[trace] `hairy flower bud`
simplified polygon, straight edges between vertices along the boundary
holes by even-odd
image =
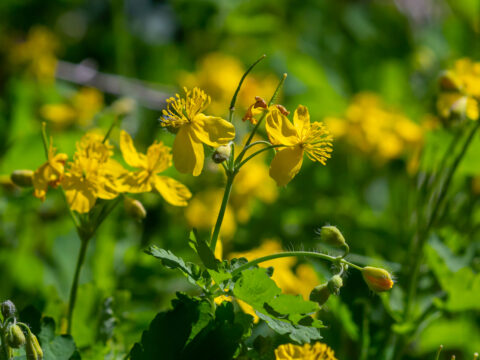
[[[42,360],[43,358],[43,351],[40,346],[37,338],[34,334],[30,333],[27,337],[27,340],[25,348],[26,356],[27,360]]]
[[[228,143],[227,145],[223,145],[218,147],[215,151],[212,156],[212,160],[216,163],[221,163],[225,161],[230,157],[231,153],[231,147]]]
[[[394,283],[389,272],[383,269],[374,267],[367,266],[362,269],[362,274],[364,279],[368,286],[372,291],[379,292],[384,292],[390,290],[393,286]]]
[[[320,232],[321,240],[327,244],[334,246],[343,247],[347,246],[346,242],[342,234],[339,229],[335,226],[334,226],[326,225],[328,226],[323,226],[320,230]]]
[[[9,346],[16,349],[21,347],[22,346],[26,343],[26,339],[24,334],[20,327],[16,324],[11,324],[13,325],[10,325],[7,331],[7,342]]]
[[[343,285],[343,281],[340,275],[334,275],[328,282],[328,287],[331,293],[337,295],[339,294],[340,290]]]
[[[316,302],[321,306],[325,304],[331,294],[330,290],[328,286],[328,283],[324,283],[317,286],[312,290],[309,297],[310,301],[312,301]]]
[[[11,175],[10,177],[12,182],[16,185],[20,187],[29,187],[33,186],[33,179],[34,171],[30,170],[15,170]]]
[[[1,312],[3,316],[4,320],[5,320],[11,317],[14,317],[16,312],[16,308],[13,302],[9,300],[5,300],[1,305]]]
[[[125,196],[124,201],[124,207],[127,214],[136,220],[141,220],[145,218],[146,218],[147,213],[142,203],[138,200]]]

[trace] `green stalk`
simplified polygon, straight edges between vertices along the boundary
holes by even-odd
[[[230,104],[229,113],[229,122],[232,122],[233,118],[233,114],[235,110],[235,106],[237,97],[242,85],[244,81],[247,76],[256,65],[265,58],[266,58],[266,55],[264,54],[250,66],[247,70],[243,75],[239,83],[233,96]]]
[[[288,252],[283,252],[264,256],[248,262],[232,271],[232,277],[247,269],[260,263],[280,258],[289,257],[311,257],[338,263],[342,263],[350,266],[362,272],[362,268],[342,258],[335,257],[321,253],[305,251],[292,251]]]
[[[216,245],[223,220],[226,209],[230,195],[234,179],[236,173],[228,171],[227,174],[227,181],[220,209],[212,236],[210,245],[211,251],[215,252]]]
[[[117,124],[119,119],[117,115],[115,115],[115,119],[114,120],[110,126],[107,132],[102,141],[102,143],[105,143],[108,139],[113,129]]]
[[[74,279],[71,287],[69,299],[67,318],[67,334],[71,334],[73,313],[75,306],[81,268],[84,262],[89,241],[91,237],[87,236],[83,236],[81,239],[81,247],[78,256],[75,271]]]
[[[42,122],[42,132],[41,130],[42,140],[46,157],[47,161],[50,159],[48,159],[49,155],[49,145],[48,138],[46,132],[46,123],[44,122]]]
[[[268,150],[277,148],[281,147],[285,147],[288,145],[284,145],[280,144],[278,145],[271,145],[261,149],[255,152],[249,156],[239,164],[236,166],[237,171],[247,162],[252,158],[256,156],[265,151],[269,151]]]
[[[3,328],[0,328],[0,334],[2,343],[1,346],[2,353],[0,353],[0,359],[3,360],[10,360],[10,354],[9,347],[6,341],[6,337]]]

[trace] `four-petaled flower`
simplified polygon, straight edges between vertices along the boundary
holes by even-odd
[[[187,187],[170,177],[158,175],[161,172],[167,169],[171,164],[171,157],[170,148],[161,143],[155,143],[150,146],[145,154],[140,153],[136,150],[131,137],[127,132],[122,131],[120,137],[120,148],[125,161],[129,165],[140,170],[126,174],[123,179],[124,191],[134,193],[148,192],[154,189],[158,191],[168,203],[177,206],[187,206],[187,200],[191,198],[191,194]]]
[[[167,109],[163,111],[163,118],[161,121],[162,126],[178,129],[173,146],[173,159],[176,169],[183,173],[191,173],[196,177],[202,172],[204,161],[204,153],[203,144],[216,147],[226,144],[235,137],[235,128],[231,123],[219,117],[209,116],[202,113],[210,103],[210,97],[206,95],[203,91],[197,88],[190,90],[185,89],[185,98],[178,96],[167,99]]]
[[[267,115],[266,120],[266,128],[270,142],[274,145],[282,145],[281,149],[277,152],[270,166],[270,175],[276,182],[278,186],[283,186],[289,183],[299,171],[302,165],[304,151],[312,161],[317,161],[325,165],[326,161],[330,156],[332,149],[332,138],[324,124],[319,122],[310,123],[310,117],[306,107],[299,105],[294,114],[293,125],[281,111],[275,108],[271,109]]]

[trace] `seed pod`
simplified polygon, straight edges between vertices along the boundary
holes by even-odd
[[[338,295],[342,286],[343,286],[343,281],[340,275],[334,275],[328,282],[328,287],[331,293],[335,295]]]
[[[16,312],[16,308],[13,302],[9,300],[5,300],[1,305],[1,312],[3,316],[4,320],[5,320],[11,317],[14,317]]]
[[[212,156],[212,160],[216,163],[221,163],[225,161],[230,157],[231,153],[231,146],[227,144],[228,145],[223,145],[218,147],[215,151]]]
[[[321,306],[325,304],[331,294],[330,290],[328,286],[328,283],[324,283],[317,286],[312,290],[309,297],[310,301],[312,301],[316,302]]]
[[[146,217],[147,213],[142,203],[138,200],[129,197],[125,197],[124,200],[124,207],[127,214],[136,220],[140,221]]]
[[[389,272],[383,269],[374,267],[367,266],[362,269],[362,274],[365,281],[370,289],[375,292],[384,292],[390,290],[393,286],[394,283]]]
[[[345,239],[340,231],[336,226],[332,226],[328,225],[329,226],[323,226],[320,231],[321,240],[326,243],[333,246],[344,247],[348,246],[347,245]]]
[[[29,187],[33,186],[33,179],[34,171],[30,170],[14,170],[10,177],[12,182],[16,185],[20,187]]]
[[[43,358],[43,352],[40,346],[37,338],[34,334],[30,333],[27,338],[27,341],[25,347],[26,356],[27,360],[42,360]]]
[[[16,324],[12,324],[14,325],[9,326],[7,333],[7,339],[6,339],[9,346],[16,349],[19,348],[25,344],[26,340],[25,336],[23,332],[20,327]]]

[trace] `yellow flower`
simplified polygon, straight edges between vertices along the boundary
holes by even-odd
[[[131,137],[127,132],[122,130],[120,136],[120,148],[123,156],[128,165],[140,169],[134,173],[130,173],[123,179],[126,186],[126,191],[133,193],[149,192],[155,189],[169,203],[176,206],[185,206],[188,204],[187,200],[191,198],[191,194],[187,187],[170,177],[158,175],[159,173],[167,169],[171,164],[171,157],[170,148],[161,143],[154,143],[148,149],[146,154],[139,153],[135,148]]]
[[[67,160],[68,156],[63,153],[56,154],[56,149],[50,144],[48,152],[48,160],[35,171],[33,175],[34,196],[44,201],[48,187],[57,187],[62,180],[64,175],[65,164]]]
[[[80,213],[86,213],[94,206],[97,198],[106,199],[112,199],[117,197],[122,188],[119,182],[119,178],[126,173],[125,169],[117,162],[109,157],[112,155],[111,147],[107,142],[103,143],[103,137],[94,133],[87,133],[77,144],[77,150],[74,157],[74,161],[69,164],[69,169],[61,183],[65,193],[67,201],[71,209]]]
[[[71,125],[75,123],[82,126],[86,126],[90,124],[95,116],[103,107],[103,94],[99,91],[93,88],[82,88],[69,99],[67,103],[49,104],[43,105],[40,110],[41,116],[58,126],[62,127]]]
[[[310,117],[306,107],[299,105],[294,114],[293,125],[288,119],[280,110],[275,108],[268,113],[266,119],[266,127],[269,138],[272,144],[287,146],[277,152],[270,166],[270,176],[276,181],[278,186],[283,186],[289,183],[300,170],[302,165],[304,151],[312,161],[317,161],[325,165],[326,161],[330,156],[332,149],[332,138],[329,133],[324,124],[319,122],[310,123]]]
[[[309,344],[300,345],[290,344],[284,344],[279,346],[275,351],[275,356],[276,360],[337,360],[335,357],[334,351],[328,346],[326,344],[317,342],[313,346]]]
[[[204,161],[204,153],[203,144],[215,147],[226,144],[235,137],[235,130],[233,125],[227,121],[219,117],[207,116],[202,113],[210,102],[210,97],[206,95],[203,91],[197,88],[190,90],[185,89],[185,97],[181,98],[178,94],[174,97],[167,99],[167,109],[163,111],[162,126],[174,128],[178,130],[173,146],[173,159],[177,170],[183,173],[191,173],[196,177],[202,172]]]

